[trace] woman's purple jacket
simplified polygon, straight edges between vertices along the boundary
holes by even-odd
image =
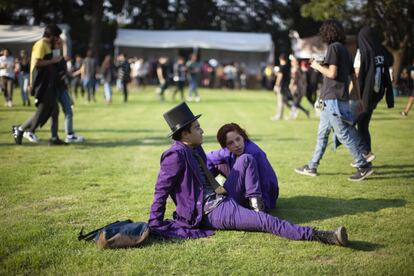
[[[160,170],[155,188],[153,203],[150,212],[150,217],[148,222],[152,232],[166,237],[183,238],[198,238],[213,235],[214,231],[210,230],[200,229],[203,213],[203,190],[199,166],[190,148],[179,141],[175,141],[173,145],[161,155]],[[176,210],[173,214],[173,220],[168,219],[164,220],[167,197],[170,196],[176,206]],[[201,146],[194,148],[206,163],[206,156]]]
[[[256,161],[258,168],[263,201],[265,205],[268,210],[276,208],[276,201],[279,195],[278,182],[276,174],[268,160],[264,151],[252,141],[246,139],[244,153],[252,155]],[[232,153],[226,148],[214,151],[207,154],[207,165],[210,171],[214,171],[215,166],[223,164],[227,164],[231,169],[236,161],[236,156]]]

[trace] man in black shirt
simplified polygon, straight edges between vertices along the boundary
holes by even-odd
[[[300,168],[294,169],[297,173],[310,176],[316,176],[318,163],[322,158],[327,146],[330,132],[332,128],[339,141],[347,147],[354,159],[354,163],[358,170],[355,174],[349,177],[348,180],[353,181],[361,181],[373,173],[372,165],[365,159],[359,146],[360,139],[356,130],[349,122],[352,116],[349,106],[349,79],[352,79],[352,84],[355,89],[357,98],[360,99],[359,85],[357,81],[350,56],[343,44],[345,40],[345,35],[342,27],[339,22],[332,20],[325,21],[320,30],[320,34],[322,38],[328,45],[327,53],[322,65],[312,60],[311,67],[321,72],[324,77],[320,95],[322,112],[321,113],[316,147],[311,161],[306,165]]]
[[[276,82],[274,87],[274,91],[277,97],[277,110],[275,115],[270,119],[275,120],[279,120],[283,118],[283,111],[285,105],[290,108],[289,100],[291,97],[291,93],[289,89],[290,77],[290,68],[287,62],[287,55],[283,53],[279,56],[280,68],[276,73]]]
[[[171,82],[172,70],[171,65],[168,58],[164,56],[163,56],[161,57],[160,57],[158,62],[157,71],[156,69],[158,79],[160,84],[160,86],[157,92],[157,94],[162,102],[163,100],[164,102],[164,95],[165,91],[169,86]]]

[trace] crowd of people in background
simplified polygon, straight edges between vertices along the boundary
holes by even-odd
[[[129,57],[124,53],[118,54],[115,58],[109,54],[105,55],[100,62],[92,50],[88,50],[83,58],[79,53],[72,58],[68,56],[64,57],[67,68],[65,79],[72,99],[84,98],[88,103],[96,101],[96,90],[99,85],[103,85],[105,102],[112,103],[112,85],[124,94],[124,102],[128,102],[128,86],[132,85],[142,89],[149,85],[160,85],[156,95],[163,101],[165,89],[171,88],[174,90],[173,97],[180,91],[181,100],[200,101],[198,87],[211,88],[247,89],[248,74],[245,64],[234,62],[220,63],[215,59],[200,61],[196,54],[191,54],[187,59],[183,56],[172,58],[163,55],[157,59],[146,60],[142,57]],[[1,53],[0,62],[1,89],[6,99],[6,105],[10,107],[13,105],[13,90],[14,86],[20,86],[23,105],[30,105],[29,84],[29,75],[30,57],[23,49],[18,57],[14,57],[8,49],[3,49]],[[186,85],[188,84],[187,97],[185,91]],[[254,77],[260,80],[260,75]]]
[[[129,86],[144,88],[148,85],[157,85],[156,96],[164,102],[166,90],[172,90],[172,100],[176,100],[179,93],[179,100],[197,102],[201,100],[198,87],[209,88],[244,89],[250,86],[267,90],[274,90],[278,98],[278,103],[276,114],[270,119],[275,120],[283,119],[283,111],[285,107],[291,110],[286,119],[296,119],[301,111],[309,119],[310,112],[300,103],[304,96],[312,106],[314,105],[322,83],[322,75],[317,71],[309,67],[309,59],[298,59],[291,55],[282,54],[277,65],[270,63],[261,65],[260,71],[254,76],[248,73],[246,65],[242,63],[232,62],[220,63],[217,59],[200,60],[197,54],[191,54],[187,57],[179,56],[172,58],[164,55],[156,59],[145,59],[145,57],[129,57],[124,53],[120,53],[114,57],[108,53],[100,61],[92,50],[88,50],[83,58],[79,53],[72,58],[67,56],[63,58],[66,63],[65,80],[72,105],[81,96],[87,103],[96,102],[96,92],[99,85],[103,86],[103,98],[107,104],[112,104],[113,85],[119,91],[123,93],[123,101],[128,102]],[[5,99],[5,106],[13,107],[13,88],[19,85],[22,104],[27,107],[31,105],[29,88],[30,62],[30,55],[23,49],[16,58],[10,50],[5,48],[1,50],[0,59],[0,86]],[[403,116],[407,116],[414,102],[414,60],[411,64],[403,68],[397,80],[393,80],[394,90],[394,95],[410,96],[406,108],[399,113]]]

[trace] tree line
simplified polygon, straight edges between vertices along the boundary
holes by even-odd
[[[413,0],[367,0],[363,1],[347,0],[263,0],[259,1],[249,0],[106,0],[0,0],[0,24],[46,24],[51,22],[68,24],[71,28],[71,36],[73,41],[75,53],[84,53],[88,47],[101,55],[113,51],[113,43],[118,27],[154,30],[189,30],[193,29],[206,30],[270,33],[275,45],[276,56],[281,52],[290,52],[289,30],[296,30],[303,37],[317,34],[322,21],[329,18],[335,18],[342,22],[347,32],[355,35],[362,26],[368,24],[380,30],[383,36],[384,44],[394,59],[394,73],[398,72],[404,59],[409,59],[413,57],[414,33],[413,23],[414,19]]]

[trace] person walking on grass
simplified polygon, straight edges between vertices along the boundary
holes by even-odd
[[[107,104],[112,104],[112,87],[111,87],[113,79],[114,73],[114,65],[112,60],[112,56],[108,54],[109,55],[106,55],[101,65],[100,72],[101,72],[104,83],[104,97]]]
[[[81,74],[83,82],[84,89],[86,90],[87,94],[87,102],[89,103],[92,101],[96,102],[96,96],[95,98],[96,88],[96,76],[98,69],[98,64],[93,52],[91,49],[89,49],[85,58],[82,63],[81,69]]]
[[[162,154],[159,175],[156,183],[153,202],[150,210],[149,225],[152,233],[163,237],[182,238],[199,238],[213,235],[215,230],[238,230],[264,232],[270,233],[294,240],[318,241],[325,243],[346,246],[348,242],[348,235],[345,227],[341,226],[335,231],[320,231],[313,228],[296,225],[263,212],[252,206],[253,210],[241,206],[230,196],[226,196],[226,190],[216,182],[206,164],[206,156],[202,147],[203,139],[203,131],[198,120],[201,115],[194,116],[186,103],[181,103],[164,114],[164,118],[172,131],[170,135],[174,141],[171,147]],[[225,185],[242,185],[251,187],[249,197],[256,197],[260,191],[259,174],[255,159],[250,155],[242,153],[233,166],[233,172],[228,176]],[[175,205],[175,211],[172,219],[164,220],[168,196],[170,197]]]
[[[2,92],[3,90],[5,101],[5,106],[9,107],[13,107],[13,91],[14,87],[15,67],[15,59],[9,49],[6,48],[2,50],[2,54],[0,57],[0,79],[1,83],[0,84]]]
[[[18,81],[20,89],[23,106],[29,106],[31,105],[29,92],[28,90],[29,86],[30,64],[30,60],[26,52],[26,50],[21,50],[18,62]]]
[[[408,116],[408,114],[410,111],[413,105],[414,101],[414,59],[413,57],[411,66],[409,66],[407,70],[408,72],[408,80],[409,78],[408,84],[409,92],[408,96],[409,96],[407,104],[404,110],[405,111],[400,112],[400,115],[404,117]]]
[[[186,75],[187,67],[186,69],[184,57],[180,56],[179,56],[173,67],[173,79],[176,85],[176,87],[173,93],[172,99],[175,100],[176,94],[180,91],[181,101],[184,101],[184,88],[186,79]]]
[[[46,26],[46,27],[42,38],[35,43],[32,49],[30,68],[30,84],[35,100],[36,110],[32,117],[20,125],[14,125],[12,128],[12,134],[16,144],[22,144],[23,133],[27,132],[25,136],[29,141],[38,142],[38,137],[34,134],[37,128],[43,126],[49,118],[58,116],[58,106],[57,102],[58,94],[57,84],[58,78],[58,73],[57,64],[62,60],[62,56],[52,56],[52,46],[60,39],[61,29],[53,24]],[[49,143],[52,145],[62,145],[67,144],[58,138],[57,131],[57,127],[51,126],[57,132],[53,133]]]
[[[294,56],[291,56],[291,78],[289,87],[292,94],[293,99],[292,106],[289,118],[292,119],[296,119],[300,110],[305,114],[308,119],[310,118],[310,112],[304,108],[301,104],[302,97],[306,95],[308,79],[307,74],[308,69],[307,66],[307,62],[303,61],[299,62]]]
[[[354,62],[354,66],[359,83],[364,110],[359,116],[357,120],[357,127],[359,135],[361,139],[360,144],[364,158],[371,163],[376,158],[371,147],[371,137],[369,127],[373,112],[379,102],[385,95],[388,108],[394,108],[394,102],[393,89],[389,69],[390,63],[386,58],[386,52],[373,30],[367,26],[361,29],[358,35],[358,50]]]
[[[165,91],[167,90],[171,83],[172,75],[172,67],[169,59],[165,56],[161,56],[158,61],[158,63],[156,71],[158,80],[160,85],[156,92],[157,96],[158,96],[160,101],[164,101],[165,100],[164,95]]]
[[[280,67],[276,74],[276,81],[273,89],[277,97],[277,103],[276,114],[270,118],[273,120],[279,120],[283,119],[284,106],[291,108],[289,101],[292,97],[289,87],[291,75],[291,70],[287,62],[287,58],[286,54],[282,53],[279,57]]]
[[[320,95],[322,112],[321,112],[317,138],[317,142],[313,156],[310,162],[302,167],[294,169],[296,173],[309,176],[317,176],[317,167],[325,152],[328,143],[329,135],[332,129],[340,142],[346,146],[353,157],[357,172],[347,179],[351,181],[361,181],[373,173],[372,164],[365,159],[362,151],[359,146],[360,142],[360,138],[355,128],[347,121],[350,115],[349,98],[349,78],[351,78],[357,99],[360,99],[360,94],[359,85],[354,71],[349,53],[343,44],[345,41],[345,35],[341,24],[335,20],[326,20],[320,28],[320,34],[324,42],[328,44],[327,54],[322,64],[318,64],[314,59],[311,64],[312,68],[321,72],[324,77]]]
[[[68,143],[80,143],[84,141],[83,137],[75,133],[73,125],[73,117],[72,100],[69,94],[68,83],[65,78],[69,75],[68,74],[66,62],[63,58],[56,65],[58,70],[56,83],[56,87],[58,95],[57,99],[62,108],[65,118],[65,131],[66,135],[65,142]],[[57,134],[58,130],[58,116],[52,116],[51,121],[51,132],[52,136],[51,143],[59,143]],[[60,39],[55,41],[55,43],[53,51],[58,55],[62,55],[63,48],[62,47],[62,40]],[[23,137],[26,137],[25,133]]]
[[[189,78],[189,94],[187,100],[188,101],[193,101],[199,102],[200,98],[198,90],[198,83],[200,78],[201,66],[201,65],[197,58],[197,54],[192,54],[189,61],[186,64],[186,66]],[[193,96],[194,93],[194,98]]]
[[[212,171],[214,176],[221,174],[228,178],[238,159],[243,155],[251,155],[255,160],[257,164],[261,194],[259,201],[262,201],[264,206],[263,211],[268,212],[276,207],[276,203],[279,193],[277,176],[266,156],[265,152],[249,138],[245,130],[235,123],[231,123],[221,126],[217,133],[217,139],[222,149],[211,152],[207,154],[207,167]],[[235,185],[237,186],[225,186],[226,191],[242,206],[253,205],[248,201],[249,187]],[[228,182],[226,184],[232,184]]]
[[[117,78],[124,97],[123,98],[123,102],[127,104],[128,98],[128,93],[129,95],[128,88],[128,84],[131,80],[130,75],[130,65],[128,61],[127,56],[125,53],[120,53],[117,58],[116,68],[117,70]]]

